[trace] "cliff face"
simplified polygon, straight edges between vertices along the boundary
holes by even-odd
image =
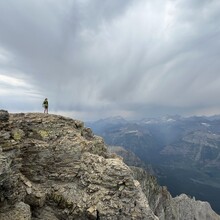
[[[108,153],[106,147],[101,138],[93,135],[91,130],[84,127],[82,122],[59,116],[53,115],[46,115],[38,113],[20,114],[9,114],[4,111],[0,111],[0,118],[0,219],[5,220],[40,219],[44,220],[69,219],[148,219],[158,219],[153,213],[148,204],[147,199],[142,190],[138,181],[133,178],[133,172],[120,158],[113,154]]]
[[[141,168],[135,167],[130,167],[134,172],[134,176],[136,180],[138,180],[141,185],[143,191],[148,199],[149,204],[151,209],[154,213],[161,220],[220,220],[220,216],[215,213],[210,206],[209,202],[203,202],[194,199],[196,198],[191,198],[184,194],[182,194],[174,198],[173,199],[166,187],[162,187],[157,184],[156,178]]]
[[[154,214],[161,220],[219,220],[220,216],[215,213],[211,208],[209,203],[195,200],[195,198],[191,198],[184,194],[173,198],[165,186],[161,187],[157,182],[156,178],[151,175],[152,171],[145,165],[139,163],[139,159],[133,154],[121,147],[115,147],[111,146],[110,151],[118,154],[123,157],[124,161],[128,164],[133,171],[135,180],[138,180],[141,185],[142,189],[146,196],[148,200],[149,205]],[[144,169],[135,166],[138,165],[144,168]]]
[[[173,199],[165,188],[158,185],[155,178],[139,168],[131,168],[124,164],[121,158],[113,154],[108,152],[103,140],[99,137],[95,136],[89,128],[85,128],[82,122],[61,116],[40,114],[41,113],[15,114],[9,114],[5,111],[0,111],[0,220],[77,220],[90,219],[117,220],[129,219],[154,220],[158,219],[162,220],[175,219],[179,220],[190,219],[197,220],[220,219],[211,209],[208,204],[193,200],[184,195]]]
[[[209,201],[215,211],[220,214],[220,146],[220,118],[215,116],[205,117],[193,117],[167,116],[160,118],[153,118],[131,121],[114,120],[114,124],[111,120],[101,120],[88,124],[93,130],[97,134],[103,137],[105,141],[108,145],[121,146],[137,155],[145,164],[152,164],[152,168],[155,172],[159,181],[168,187],[172,195],[177,195],[183,192],[189,195],[194,196],[198,199]],[[121,153],[125,158],[124,162],[127,162],[125,152],[118,148],[117,153]]]

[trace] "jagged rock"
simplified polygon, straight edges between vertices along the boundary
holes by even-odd
[[[148,199],[149,205],[154,214],[159,217],[160,220],[207,220],[211,219],[215,220],[219,220],[220,216],[215,213],[207,202],[203,202],[193,199],[189,198],[187,195],[183,194],[177,197],[173,198],[165,186],[161,186],[158,184],[156,179],[151,173],[146,165],[143,166],[145,168],[136,167],[138,160],[134,154],[132,155],[124,149],[118,147],[111,147],[110,150],[114,152],[118,152],[122,156],[124,161],[127,162],[130,157],[129,163],[130,167],[134,173],[134,178],[138,180],[137,184],[141,184],[142,189]],[[139,164],[142,166],[142,164],[138,163]],[[145,169],[147,168],[147,172]]]
[[[215,213],[208,202],[204,202],[193,199],[184,194],[182,194],[174,198],[173,199],[166,187],[159,186],[157,182],[155,177],[151,175],[141,168],[135,167],[131,167],[134,172],[134,176],[140,183],[144,193],[148,199],[149,204],[151,209],[154,213],[161,220],[220,220],[220,216]]]
[[[168,220],[172,219],[183,220],[185,215],[183,210],[186,204],[177,198],[173,199],[165,187],[161,187],[157,184],[156,179],[144,171],[137,168],[131,168],[124,164],[121,157],[108,152],[106,147],[102,138],[95,136],[89,128],[85,128],[83,122],[55,115],[35,113],[29,113],[27,114],[10,114],[9,118],[2,121],[0,135],[0,220],[7,220],[85,220],[89,219],[112,220],[134,220],[138,219],[145,220]],[[187,215],[194,216],[196,220],[198,215],[203,220],[203,214],[199,211],[195,211],[196,215]],[[197,202],[196,205],[190,206],[199,210]],[[207,205],[204,211],[209,213],[209,208]]]
[[[173,206],[179,211],[177,214],[177,218],[179,219],[186,220],[190,219],[197,220],[209,220],[207,219],[214,220],[219,220],[220,218],[211,208],[209,203],[200,201],[196,201],[195,198],[190,198],[186,195],[185,194],[181,194],[181,195],[174,198],[173,201]],[[183,207],[184,207],[184,209],[180,208]]]
[[[3,220],[31,220],[31,212],[30,207],[29,205],[22,202],[19,202],[15,204],[14,207],[10,207],[12,208],[8,211],[3,213],[0,213],[0,219]]]
[[[108,152],[102,138],[93,135],[91,129],[84,128],[84,123],[72,119],[54,115],[48,115],[37,113],[31,113],[27,114],[10,114],[9,121],[1,131],[0,141],[2,150],[0,154],[0,164],[2,164],[0,171],[0,185],[1,189],[0,212],[3,220],[10,214],[16,212],[20,219],[28,219],[25,213],[29,213],[20,208],[16,208],[21,201],[25,202],[27,207],[32,206],[31,211],[32,219],[52,220],[59,219],[112,219],[150,219],[154,220],[158,219],[153,213],[150,208],[146,197],[141,188],[134,179],[132,170],[127,166],[123,162],[119,157],[113,156]]]
[[[143,191],[148,199],[149,204],[151,209],[160,220],[179,220],[182,218],[177,218],[176,212],[177,212],[172,203],[172,197],[168,191],[166,187],[161,187],[157,182],[156,178],[141,168],[135,167],[131,166],[133,167],[131,167],[134,172],[134,176],[140,183],[143,190]]]
[[[8,112],[4,110],[0,110],[0,120],[1,122],[5,122],[9,120],[9,113]]]
[[[83,128],[82,132],[82,136],[89,140],[93,138],[94,135],[91,129],[92,128]]]

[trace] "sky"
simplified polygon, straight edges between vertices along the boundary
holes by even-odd
[[[214,0],[90,0],[9,0],[0,2],[0,109],[4,109],[10,112],[43,112],[42,105],[43,100],[47,97],[49,101],[49,113],[60,114],[84,121],[93,120],[119,115],[128,119],[154,117],[177,114],[184,116],[220,114],[220,0]]]

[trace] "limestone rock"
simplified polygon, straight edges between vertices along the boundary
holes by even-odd
[[[134,180],[132,170],[122,162],[120,158],[109,154],[102,138],[95,136],[89,128],[85,128],[82,122],[60,116],[54,115],[35,113],[29,113],[27,114],[10,114],[9,121],[5,120],[2,124],[0,139],[1,146],[0,161],[1,166],[0,171],[0,207],[1,219],[12,219],[8,216],[18,215],[20,219],[56,220],[63,219],[103,219],[107,220],[122,219],[150,219],[154,220],[158,219],[153,213],[149,206],[148,201],[137,181]]]
[[[8,112],[4,110],[0,110],[0,120],[1,122],[5,122],[9,120],[9,113]]]
[[[173,205],[178,211],[177,219],[178,218],[184,220],[192,219],[195,220],[209,220],[207,219],[214,220],[219,220],[220,218],[220,216],[215,213],[211,208],[209,203],[200,201],[196,201],[195,199],[190,198],[186,195],[185,194],[181,194],[181,195],[174,198],[173,201]],[[184,207],[184,209],[180,208],[183,207]]]
[[[166,187],[159,186],[155,177],[151,175],[141,168],[131,167],[134,172],[134,176],[140,183],[144,193],[148,199],[149,205],[151,209],[154,213],[160,220],[220,220],[220,216],[215,213],[208,202],[204,202],[196,200],[187,196],[188,195],[182,194],[174,198],[173,199]]]
[[[176,214],[176,210],[173,206],[172,201],[172,197],[166,188],[167,187],[161,187],[157,182],[156,178],[141,168],[131,166],[132,170],[133,170],[135,179],[137,179],[140,183],[143,190],[143,191],[148,199],[149,204],[151,209],[154,213],[155,215],[159,217],[160,220],[181,220],[179,219],[178,219]]]
[[[102,138],[95,136],[89,128],[85,128],[83,122],[56,115],[36,113],[21,114],[9,114],[5,111],[0,111],[0,216],[0,220],[85,220],[89,219],[112,220],[176,220],[185,220],[186,216],[195,220],[220,219],[211,209],[208,204],[190,200],[188,197],[182,196],[173,199],[165,187],[160,187],[154,177],[139,168],[130,168],[123,161],[121,157],[108,152]]]
[[[19,203],[16,203],[14,207],[10,207],[12,208],[8,211],[4,213],[0,213],[0,219],[3,220],[31,220],[31,215],[30,206],[22,202],[17,202]]]

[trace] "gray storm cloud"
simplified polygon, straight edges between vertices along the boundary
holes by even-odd
[[[129,117],[144,117],[165,114],[214,114],[219,113],[220,102],[217,95],[220,91],[219,57],[220,53],[220,2],[216,0],[173,0],[167,1],[157,0],[153,1],[115,0],[110,1],[92,0],[43,0],[36,1],[22,0],[0,1],[0,65],[1,105],[6,108],[18,110],[39,110],[37,105],[41,106],[41,102],[44,97],[49,97],[51,110],[55,112],[63,112],[85,120],[119,114]],[[27,85],[22,87],[4,82],[5,76],[12,77],[16,80],[22,80]],[[19,92],[14,93],[16,87]]]

